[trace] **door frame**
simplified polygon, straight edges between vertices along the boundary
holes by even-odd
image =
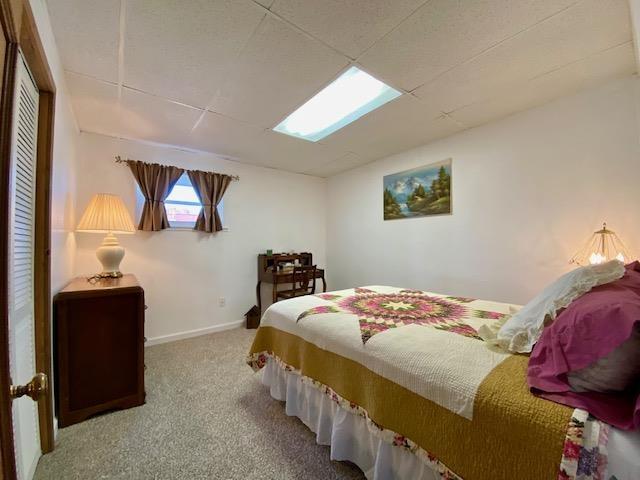
[[[51,381],[47,394],[38,402],[38,416],[41,449],[44,454],[52,451],[54,446],[52,376],[51,329],[51,286],[50,259],[51,237],[51,171],[53,152],[53,143],[56,88],[37,29],[34,15],[29,0],[0,0],[0,22],[6,41],[6,51],[0,95],[0,354],[0,480],[12,480],[16,478],[16,473],[11,400],[9,396],[10,381],[8,337],[8,247],[10,194],[9,189],[11,154],[11,142],[16,61],[20,50],[28,64],[40,93],[38,120],[35,215],[34,280],[34,297],[35,361],[36,371],[45,373]]]

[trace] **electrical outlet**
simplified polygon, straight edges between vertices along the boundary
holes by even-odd
[[[225,307],[226,303],[226,298],[224,297],[220,297],[218,302],[220,307]]]

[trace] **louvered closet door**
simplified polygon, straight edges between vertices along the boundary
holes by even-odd
[[[27,384],[35,373],[34,322],[34,229],[37,127],[39,92],[21,55],[19,55],[16,73],[16,87],[12,136],[12,156],[10,194],[10,217],[9,302],[10,366],[13,384]],[[14,439],[18,479],[28,480],[32,477],[41,452],[40,448],[37,413],[37,404],[27,397],[13,401]]]

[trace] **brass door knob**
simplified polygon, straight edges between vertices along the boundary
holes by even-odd
[[[37,373],[27,385],[10,385],[10,396],[12,399],[16,399],[26,395],[35,401],[39,400],[48,390],[48,379],[46,374],[42,373]]]

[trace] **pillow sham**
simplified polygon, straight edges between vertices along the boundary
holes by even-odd
[[[610,424],[623,429],[640,429],[640,355],[638,351],[640,336],[640,263],[635,262],[626,267],[624,276],[619,280],[597,287],[570,304],[542,334],[530,358],[527,376],[528,384],[535,395],[573,407],[586,409],[593,415]]]
[[[625,272],[625,265],[616,259],[602,264],[579,267],[565,274],[549,285],[544,290],[504,323],[497,333],[496,343],[502,347],[516,353],[529,353],[541,335],[545,325],[545,319],[549,323],[555,319],[558,311],[569,306],[571,302],[597,286],[605,284],[621,278]]]

